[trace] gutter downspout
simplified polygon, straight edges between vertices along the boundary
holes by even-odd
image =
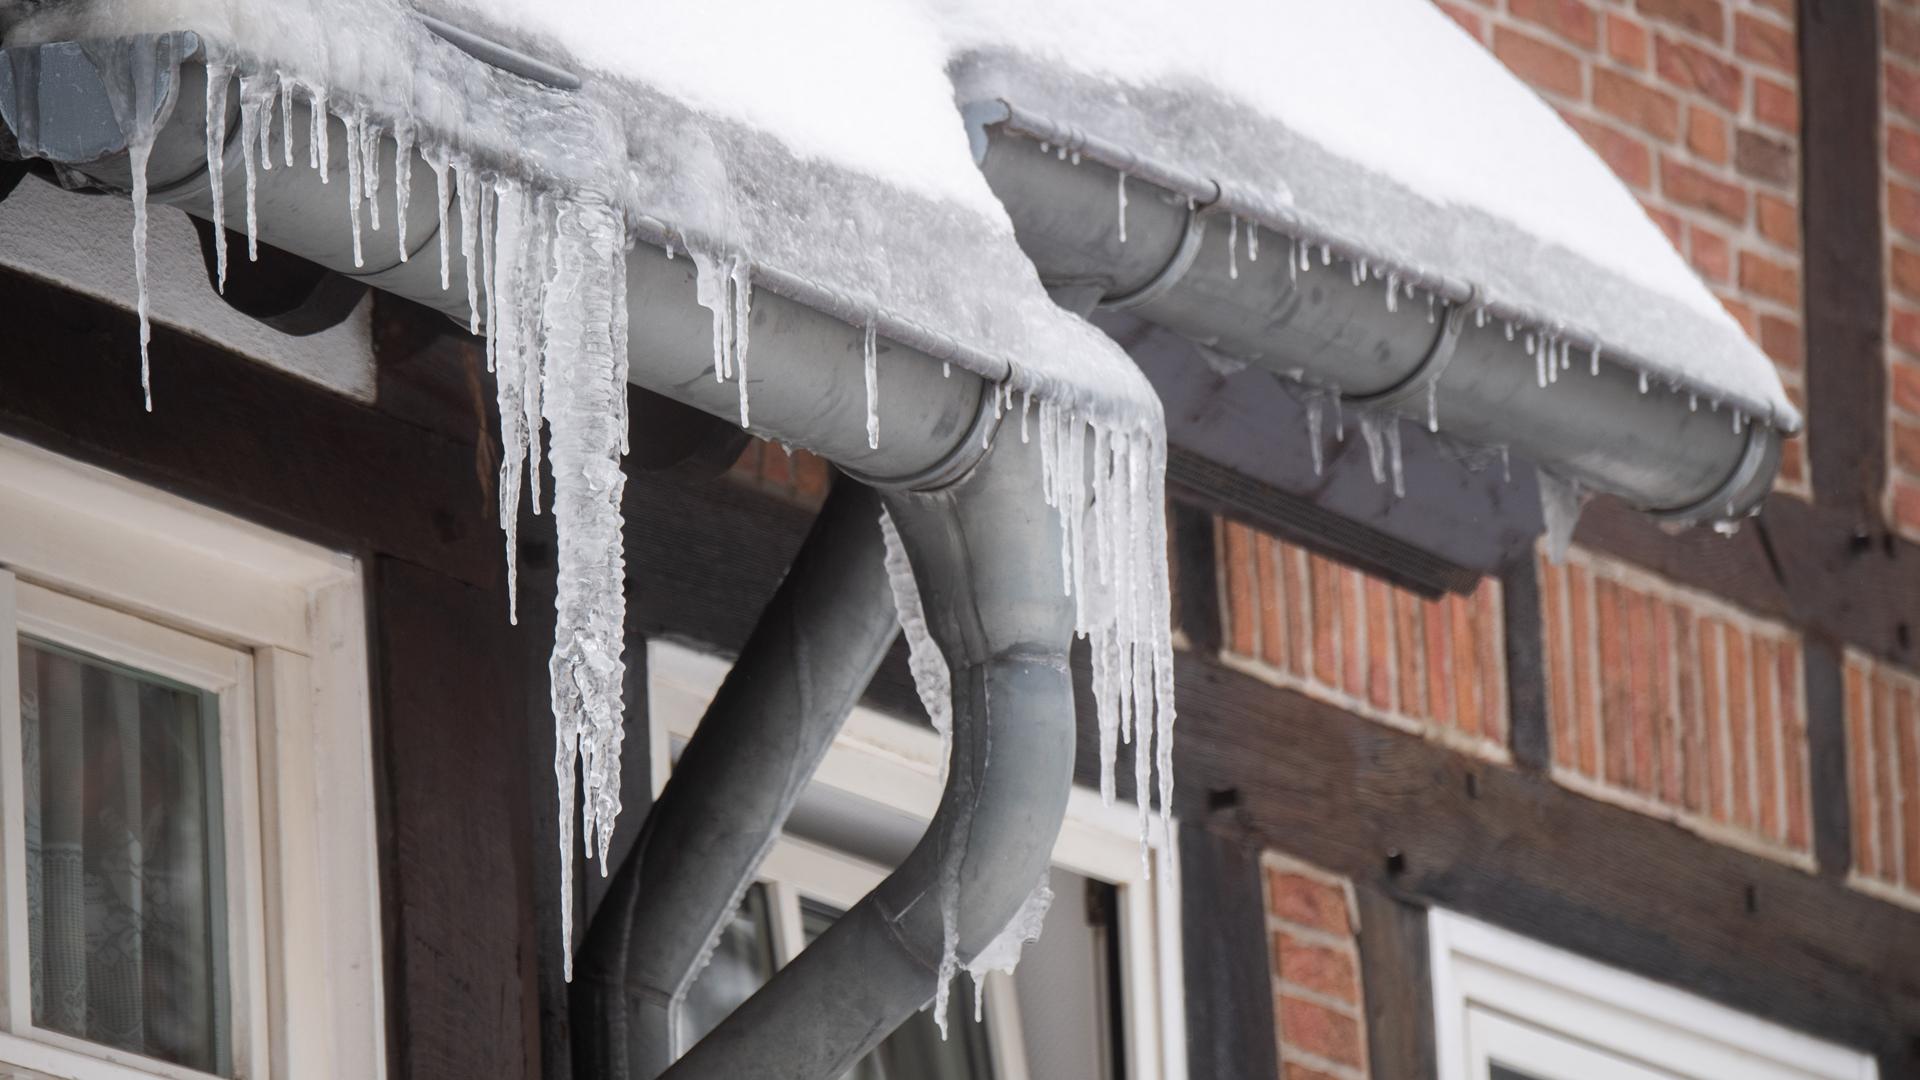
[[[883,492],[917,574],[930,629],[951,670],[954,717],[949,782],[926,836],[900,868],[670,1070],[668,1076],[832,1080],[933,996],[945,939],[945,908],[957,916],[957,957],[964,963],[989,944],[1026,901],[1046,870],[1071,788],[1075,709],[1067,660],[1075,613],[1062,588],[1061,526],[1043,497],[1040,443],[996,438],[998,386],[908,346],[881,340],[880,398],[887,403],[887,427],[877,448],[866,437],[865,331],[777,293],[762,292],[753,305],[753,431],[814,450]],[[255,199],[262,241],[466,321],[469,313],[460,275],[443,290],[433,257],[442,205],[427,168],[414,168],[409,212],[397,226],[413,258],[370,258],[371,268],[355,268],[338,203],[348,184],[324,188],[311,169],[289,168],[258,172]],[[738,388],[712,379],[713,325],[697,301],[695,266],[643,242],[627,256],[630,381],[724,419],[738,415]],[[204,159],[206,120],[197,108],[170,109],[205,94],[205,67],[195,61],[167,67],[149,173],[151,198],[211,219],[212,195]],[[93,129],[66,133],[82,151],[62,163],[113,187],[130,187],[125,142],[95,114]],[[29,87],[34,94],[86,93],[93,61],[71,43],[5,51],[38,71],[58,69],[64,83]],[[242,206],[239,124],[227,124],[226,206]],[[762,816],[739,842],[752,848],[780,824]],[[174,42],[176,60],[198,55],[198,37],[182,32]],[[295,123],[294,158],[305,159],[310,124]],[[382,138],[383,173],[391,177],[394,143]],[[346,137],[338,119],[327,118],[337,141]],[[594,946],[594,971],[610,963]],[[625,943],[611,930],[598,941]]]
[[[835,484],[811,531],[678,761],[630,854],[620,866],[578,953],[571,993],[576,1074],[651,1080],[671,1065],[679,1049],[678,1020],[684,997],[786,818],[894,640],[898,627],[879,526],[880,498],[869,488],[844,478]]]
[[[1039,471],[1038,446],[1003,438],[964,479],[934,491],[890,491],[884,496],[916,571],[932,632],[953,674],[954,727],[948,786],[926,834],[901,866],[665,1074],[669,1080],[833,1080],[936,995],[944,942],[943,891],[957,897],[957,956],[963,965],[987,946],[1021,907],[1046,872],[1071,786],[1074,706],[1067,648],[1073,628],[1073,609],[1059,586],[1059,521],[1032,488]]]
[[[1471,443],[1503,446],[1583,488],[1616,494],[1651,515],[1682,524],[1737,518],[1758,507],[1777,472],[1782,432],[1762,422],[1737,423],[1706,399],[1643,384],[1635,372],[1609,361],[1590,374],[1587,348],[1575,348],[1550,390],[1539,387],[1543,366],[1527,352],[1524,330],[1510,340],[1496,319],[1477,326],[1472,289],[1457,282],[1435,282],[1439,303],[1404,298],[1392,309],[1379,282],[1359,279],[1360,253],[1312,251],[1310,271],[1297,268],[1292,238],[1241,219],[1239,230],[1259,229],[1260,258],[1228,256],[1236,220],[1217,204],[1219,185],[1176,173],[998,100],[964,108],[977,163],[1011,217],[1018,241],[1056,297],[1089,298],[1165,327],[1220,353],[1337,392],[1353,411],[1397,414]],[[1123,211],[1116,212],[1116,189],[1127,192]],[[1110,162],[1127,163],[1125,179]]]

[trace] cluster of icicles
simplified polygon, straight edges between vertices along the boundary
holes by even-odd
[[[604,872],[620,803],[624,621],[624,566],[621,503],[625,480],[620,461],[627,448],[626,224],[609,199],[599,193],[542,191],[510,176],[484,174],[441,146],[417,141],[408,125],[381,130],[361,105],[330,106],[326,88],[285,76],[241,74],[239,85],[249,258],[257,257],[256,169],[295,168],[296,98],[304,96],[310,125],[304,164],[327,182],[333,165],[328,126],[335,118],[345,127],[346,199],[355,265],[363,265],[363,211],[370,230],[381,231],[380,166],[385,137],[396,143],[392,226],[401,262],[410,257],[405,233],[414,153],[436,174],[441,288],[452,288],[451,213],[456,212],[472,331],[486,331],[488,368],[495,374],[503,449],[498,496],[506,547],[510,618],[517,622],[516,525],[524,476],[535,514],[542,512],[540,428],[547,427],[554,486],[550,499],[558,536],[555,641],[550,668],[555,726],[563,940],[570,941],[576,775],[581,787],[581,838]],[[209,62],[206,119],[217,277],[223,288],[226,273],[225,190],[228,97],[234,70]],[[151,411],[146,284],[146,166],[156,132],[148,111],[129,125],[135,216],[134,252],[142,349],[142,382]]]
[[[463,265],[471,331],[485,333],[487,364],[495,376],[502,442],[498,510],[506,547],[510,618],[517,623],[516,522],[524,483],[541,514],[541,428],[547,429],[558,551],[555,644],[550,667],[555,726],[563,940],[571,941],[575,781],[580,781],[579,836],[605,873],[620,791],[624,603],[620,460],[627,448],[626,223],[609,198],[592,192],[544,190],[513,177],[486,173],[402,123],[381,128],[360,103],[330,101],[326,87],[292,77],[239,73],[240,159],[246,172],[244,214],[249,258],[258,258],[257,173],[304,164],[328,183],[333,166],[330,121],[344,127],[346,221],[356,266],[364,264],[365,231],[382,232],[381,163],[388,138],[394,142],[390,229],[401,261],[408,261],[408,202],[415,154],[435,173],[441,287],[452,288],[455,258]],[[1040,438],[1045,499],[1063,521],[1062,588],[1076,599],[1076,627],[1092,644],[1103,763],[1102,793],[1110,802],[1118,743],[1132,741],[1145,860],[1152,772],[1157,764],[1163,821],[1171,804],[1172,669],[1163,511],[1165,449],[1152,436],[1086,420],[1067,405],[1038,401],[1028,392],[1021,403],[1020,439]],[[752,284],[748,260],[693,250],[699,302],[713,313],[714,378],[738,383],[740,424],[750,423],[747,363]],[[922,700],[937,728],[951,740],[951,696],[945,661],[929,635],[904,551],[887,521],[888,562]],[[217,278],[223,288],[227,269],[225,171],[233,65],[211,61],[205,106]],[[142,384],[151,410],[146,283],[146,165],[157,131],[137,109],[127,132],[134,177],[134,251],[142,350]],[[1036,936],[1051,895],[1044,879],[1009,927],[968,966],[977,990],[989,969],[1011,970],[1022,944]],[[868,443],[880,441],[877,330],[870,320],[864,328]],[[942,1005],[957,968],[957,859],[952,888],[941,889],[946,941],[939,993]],[[301,104],[306,108],[306,153],[295,155]],[[1011,410],[1016,391],[1002,387],[995,408]]]

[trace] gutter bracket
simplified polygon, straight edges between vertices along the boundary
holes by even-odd
[[[1708,521],[1729,521],[1758,513],[1771,486],[1780,455],[1781,439],[1767,435],[1771,429],[1766,424],[1750,418],[1747,422],[1745,444],[1739,459],[1722,484],[1702,499],[1679,508],[1645,511],[1656,521],[1670,525],[1689,526]]]
[[[1201,207],[1190,200],[1188,205],[1186,227],[1179,244],[1171,258],[1155,277],[1136,290],[1119,296],[1104,298],[1101,302],[1102,307],[1112,310],[1126,310],[1148,304],[1160,298],[1177,286],[1197,259],[1201,247],[1205,229],[1205,221]]]
[[[982,460],[995,437],[1004,412],[997,406],[1001,392],[1000,384],[982,380],[980,395],[973,420],[966,432],[941,460],[917,472],[903,476],[875,476],[839,464],[840,471],[850,478],[877,490],[892,491],[932,492],[948,487],[965,477]]]
[[[1409,413],[1443,376],[1455,354],[1463,333],[1467,315],[1475,306],[1478,291],[1471,288],[1463,301],[1447,301],[1447,310],[1440,322],[1440,331],[1431,348],[1402,380],[1384,390],[1369,395],[1345,397],[1345,403],[1358,408]]]

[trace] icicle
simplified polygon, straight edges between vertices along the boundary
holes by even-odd
[[[282,76],[280,87],[280,96],[282,115],[282,141],[285,166],[290,170],[294,165],[294,124],[296,83],[290,78]]]
[[[1021,440],[1023,445],[1029,443],[1028,419],[1032,403],[1032,393],[1029,389],[1023,391],[1023,397],[1021,415]]]
[[[1475,309],[1475,324],[1476,328],[1484,328],[1487,320],[1486,309],[1482,307]]]
[[[523,347],[523,331],[525,283],[519,278],[526,262],[521,246],[525,239],[525,199],[518,187],[502,181],[495,196],[498,206],[495,215],[495,277],[489,292],[489,354],[495,377],[502,452],[497,493],[499,520],[504,535],[510,623],[517,624],[517,523],[523,467],[532,441],[537,441],[537,432],[530,432],[524,410],[525,380],[539,377],[536,355],[534,372],[527,372],[527,355]]]
[[[361,159],[362,145],[361,128],[365,121],[365,111],[357,108],[343,115],[343,123],[345,127],[348,181],[347,194],[351,233],[353,261],[356,267],[364,266],[362,246],[361,218],[364,176]],[[480,324],[476,307],[472,329],[477,331]],[[474,267],[469,257],[469,274],[471,282]],[[469,186],[463,176],[462,191]]]
[[[450,289],[449,192],[449,163],[444,154],[435,149],[423,154],[423,158],[435,176],[437,198],[438,228],[437,232],[440,267],[440,284],[443,291]]]
[[[1511,483],[1510,451],[1508,446],[1503,444],[1499,447],[1499,451],[1502,464],[1503,476],[1503,483]]]
[[[879,519],[885,550],[885,567],[894,601],[897,618],[909,649],[909,668],[919,698],[933,727],[942,739],[941,767],[944,774],[951,751],[952,727],[952,697],[950,671],[944,657],[931,635],[910,561],[890,514],[883,507]]]
[[[205,148],[212,213],[212,232],[214,240],[217,291],[223,294],[227,267],[227,246],[224,213],[225,207],[224,169],[227,127],[227,107],[231,70],[227,65],[210,60],[206,66],[206,139]]]
[[[379,194],[381,174],[379,164],[381,137],[382,133],[378,125],[369,121],[363,111],[359,121],[362,137],[361,160],[365,175],[363,190],[368,203],[369,227],[376,232],[381,229]]]
[[[462,257],[465,270],[467,296],[470,307],[470,332],[478,334],[481,328],[481,313],[479,294],[481,268],[478,264],[479,198],[481,183],[468,160],[460,159],[452,164],[457,171],[456,184],[459,200]]]
[[[400,263],[406,263],[409,258],[408,220],[414,140],[412,125],[403,120],[395,123],[394,133],[396,152],[394,183],[395,187],[395,235]]]
[[[1321,265],[1324,267],[1330,266],[1332,255],[1330,245],[1322,243],[1319,248],[1321,260]]]
[[[1515,326],[1509,319],[1504,325],[1505,339],[1510,342],[1514,340],[1515,336]]]
[[[480,225],[479,230],[481,257],[480,271],[488,348],[487,357],[490,371],[495,358],[495,345],[499,338],[496,328],[498,315],[498,284],[496,279],[495,228],[498,200],[493,184],[489,183],[478,191]]]
[[[1227,248],[1228,250],[1230,279],[1237,280],[1238,276],[1237,253],[1239,226],[1237,215],[1229,214],[1229,232]]]
[[[1323,473],[1322,420],[1322,397],[1317,393],[1308,397],[1306,419],[1312,466],[1316,477]]]
[[[1732,411],[1732,427],[1733,433],[1738,434],[1742,431],[1744,418],[1742,412],[1737,408]]]
[[[1399,498],[1404,498],[1405,492],[1402,446],[1402,435],[1398,418],[1389,415],[1385,420],[1385,431],[1388,448],[1390,469],[1394,494]]]
[[[1117,176],[1118,235],[1121,243],[1125,243],[1127,239],[1127,216],[1128,200],[1126,188],[1127,174],[1123,171],[1118,171]]]
[[[730,290],[730,277],[723,276],[722,265],[717,257],[705,251],[689,249],[688,254],[696,269],[696,298],[698,303],[709,311],[712,324],[712,370],[716,382],[723,382],[731,372],[731,357],[730,338],[733,328],[729,313],[728,294]]]
[[[1363,411],[1360,416],[1360,430],[1369,455],[1369,463],[1375,484],[1385,483],[1387,478],[1385,458],[1385,428],[1390,421],[1371,411]]]
[[[1437,418],[1437,392],[1438,378],[1428,380],[1426,391],[1428,420],[1427,425],[1430,433],[1437,433],[1439,429]]]
[[[240,79],[241,118],[241,143],[245,181],[245,214],[249,261],[256,261],[258,257],[257,186],[257,171],[259,167],[271,168],[271,148],[269,136],[273,92],[270,87],[263,92],[259,77],[242,75]]]
[[[749,423],[749,387],[747,369],[748,340],[752,284],[750,263],[742,256],[736,256],[732,262],[729,275],[731,308],[733,320],[731,339],[733,350],[733,364],[737,378],[741,428],[746,428]]]
[[[1296,239],[1293,243],[1298,256],[1298,268],[1302,271],[1311,271],[1311,254],[1308,246],[1305,242]]]
[[[1258,257],[1260,228],[1258,224],[1250,221],[1246,225],[1247,245],[1247,254],[1250,263],[1257,263]]]
[[[330,116],[327,91],[324,87],[316,86],[311,88],[310,105],[311,130],[310,147],[310,166],[318,171],[323,185],[330,182]]]
[[[1697,412],[1698,404],[1698,397],[1697,393],[1689,393],[1688,398],[1689,412]]]
[[[1344,408],[1342,398],[1337,388],[1329,392],[1333,406],[1335,425],[1335,437],[1337,442],[1344,443]]]
[[[1547,554],[1555,565],[1563,564],[1585,497],[1584,491],[1579,483],[1542,469],[1537,474],[1543,518],[1546,529]]]
[[[614,289],[624,255],[624,226],[606,202],[575,197],[557,206],[551,276],[544,303],[546,393],[543,411],[551,430],[555,485],[554,509],[558,541],[555,643],[550,672],[556,731],[555,766],[560,812],[562,942],[571,942],[572,832],[576,762],[583,782],[582,840],[601,860],[603,876],[613,828],[620,809],[620,764],[625,606],[621,503],[625,480],[619,458],[621,399],[627,391],[627,349],[612,334],[624,321],[624,292]],[[571,977],[571,948],[564,948],[566,977]]]
[[[1643,369],[1638,376],[1638,392],[1643,395],[1649,392],[1649,380],[1648,375]]]
[[[1389,313],[1396,313],[1398,309],[1398,279],[1396,274],[1389,273],[1386,279],[1385,297],[1386,301],[1386,308]]]
[[[866,324],[863,341],[864,376],[866,395],[866,429],[869,447],[877,450],[879,439],[879,409],[877,375],[877,342],[875,325],[870,319]]]
[[[128,146],[133,185],[132,198],[134,209],[133,248],[141,358],[141,379],[145,411],[153,412],[151,385],[149,348],[151,336],[147,274],[147,170],[154,139],[153,121],[149,107],[143,110],[144,118],[137,118],[128,139]],[[148,96],[144,92],[137,95],[140,99]]]
[[[1591,347],[1590,356],[1590,376],[1598,376],[1600,371],[1600,347],[1596,344]]]

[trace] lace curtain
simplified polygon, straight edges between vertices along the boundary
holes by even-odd
[[[24,640],[20,644],[29,948],[35,1026],[209,1072],[228,1074],[223,854],[218,782],[216,697],[52,645]]]

